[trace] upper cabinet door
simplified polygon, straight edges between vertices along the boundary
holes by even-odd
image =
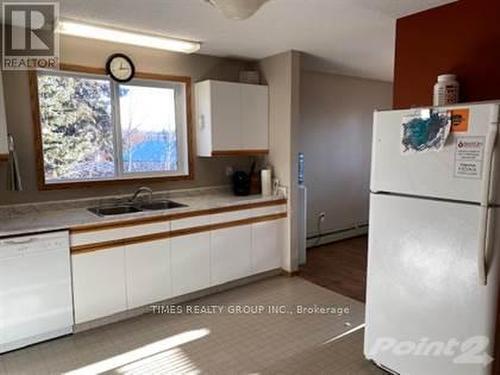
[[[195,115],[197,151],[198,156],[205,156],[203,157],[211,156],[212,152],[212,121],[211,98],[211,88],[210,81],[206,81],[195,84],[195,91],[196,113]]]
[[[7,132],[6,115],[4,99],[4,94],[2,77],[2,73],[0,70],[0,156],[8,154]]]
[[[241,134],[242,150],[266,150],[269,148],[268,141],[268,86],[242,84],[241,87]]]
[[[268,116],[268,90],[267,86],[207,80],[196,84],[195,90],[196,94],[197,130],[197,155],[205,157],[231,155],[254,155],[268,152],[269,125]]]
[[[219,82],[213,81],[211,84],[212,123],[212,140],[213,150],[219,151],[241,150],[241,145],[240,117],[241,111],[241,94],[240,85],[236,83],[224,82]]]

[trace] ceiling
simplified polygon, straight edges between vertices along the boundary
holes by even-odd
[[[216,10],[202,0],[61,0],[61,16],[69,18],[163,34],[203,42],[201,53],[212,55],[259,59],[291,49],[305,52],[304,64],[306,69],[325,71],[388,81],[392,81],[394,53],[395,20],[400,17],[450,2],[450,0],[271,0],[262,7],[257,14],[245,21],[237,21],[226,19]]]

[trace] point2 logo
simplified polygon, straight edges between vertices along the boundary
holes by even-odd
[[[58,69],[59,60],[59,34],[55,32],[59,16],[59,3],[55,2],[4,2],[2,5],[2,14],[3,18],[2,29],[3,34],[2,43],[2,69],[7,70]]]
[[[485,351],[488,349],[490,340],[484,336],[474,336],[462,342],[455,338],[450,339],[446,342],[442,341],[431,341],[427,338],[423,338],[418,341],[398,341],[397,339],[386,337],[377,339],[368,354],[371,358],[382,352],[390,352],[394,355],[399,356],[417,356],[440,357],[449,357],[454,364],[478,364],[487,367],[494,359]]]

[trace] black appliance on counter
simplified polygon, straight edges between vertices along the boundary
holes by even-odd
[[[240,196],[246,196],[250,194],[250,178],[249,174],[243,171],[235,171],[232,177],[233,185],[233,191],[235,195]]]

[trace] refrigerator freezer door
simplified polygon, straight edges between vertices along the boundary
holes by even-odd
[[[402,135],[401,131],[403,122],[409,117],[424,112],[415,109],[407,110],[376,112],[374,116],[374,123],[372,157],[371,192],[388,192],[463,201],[479,202],[481,198],[481,193],[484,171],[488,170],[485,154],[486,143],[491,123],[498,123],[498,104],[479,104],[470,106],[439,108],[443,110],[463,111],[458,113],[469,113],[463,126],[451,132],[442,150],[438,151],[407,153],[403,154],[401,147]],[[471,166],[477,169],[470,172],[465,169]],[[466,144],[465,148],[460,146]]]
[[[370,228],[367,286],[365,345],[364,349],[366,357],[400,374],[423,375],[490,375],[489,356],[493,356],[493,340],[495,329],[498,280],[498,257],[497,253],[488,255],[488,286],[478,284],[477,249],[478,224],[480,207],[475,205],[376,194],[372,194],[370,202]],[[497,249],[500,243],[497,239],[493,248]]]

